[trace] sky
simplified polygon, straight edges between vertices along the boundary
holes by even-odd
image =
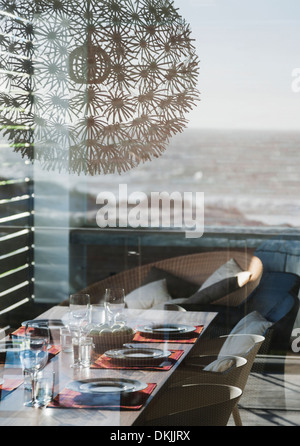
[[[293,89],[293,84],[300,76],[300,0],[174,0],[174,5],[183,18],[190,24],[195,47],[200,60],[199,89],[201,93],[201,101],[188,117],[190,128],[218,128],[300,130],[300,92]],[[299,76],[292,73],[299,67]]]

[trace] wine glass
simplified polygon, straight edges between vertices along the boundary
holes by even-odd
[[[71,294],[69,300],[69,323],[68,321],[70,331],[74,332],[74,335],[79,337],[81,334],[85,325],[89,322],[90,304],[90,296],[87,294]]]
[[[50,340],[50,333],[48,325],[32,321],[27,323],[25,328],[24,343],[21,353],[21,359],[24,371],[30,374],[31,380],[32,397],[30,402],[25,403],[25,405],[33,407],[40,407],[42,404],[36,399],[36,388],[38,372],[46,366],[48,359],[48,347]]]
[[[125,292],[123,288],[109,288],[105,290],[104,302],[105,308],[105,315],[106,323],[112,325],[117,323],[124,322],[122,316],[122,311],[125,307]]]

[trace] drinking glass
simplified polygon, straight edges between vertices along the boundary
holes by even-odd
[[[79,337],[75,337],[72,339],[73,349],[73,354],[74,360],[72,365],[70,366],[73,368],[78,369],[89,367],[91,362],[91,357],[93,345],[93,341],[91,337],[81,336]]]
[[[79,293],[70,295],[69,302],[69,321],[68,323],[72,338],[72,347],[74,360],[71,366],[73,368],[81,368],[82,366],[80,356],[80,352],[81,340],[85,333],[85,328],[89,326],[90,312],[90,297],[88,294]]]
[[[110,326],[123,320],[122,315],[122,311],[125,307],[125,292],[123,288],[109,288],[105,290],[104,302],[105,308],[105,317],[106,321]]]
[[[43,404],[36,399],[36,388],[38,373],[46,366],[48,359],[48,347],[50,339],[50,332],[47,324],[36,323],[32,321],[26,324],[25,330],[23,350],[21,352],[21,359],[24,373],[30,373],[32,394],[30,402],[25,403],[25,405],[33,407],[39,407]]]
[[[91,305],[91,324],[93,325],[97,325],[105,323],[105,308],[103,304],[104,303],[100,304],[95,304]]]
[[[84,327],[84,325],[88,324],[89,320],[90,304],[90,296],[87,294],[71,294],[69,300],[69,320],[68,324],[70,329],[74,334],[76,336],[80,336]]]

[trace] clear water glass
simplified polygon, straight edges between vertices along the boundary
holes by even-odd
[[[72,334],[69,328],[65,327],[60,329],[60,339],[62,350],[63,352],[67,352],[68,353],[72,352]]]
[[[70,366],[73,368],[85,368],[90,366],[93,346],[93,341],[91,337],[81,336],[77,337],[73,337],[72,341],[73,349],[73,364]]]
[[[100,324],[105,323],[105,308],[103,304],[94,304],[92,305],[91,306],[91,316],[90,321],[91,319],[91,324],[99,325]]]
[[[104,302],[105,308],[105,322],[111,326],[116,323],[118,319],[123,319],[123,311],[125,307],[125,292],[123,288],[110,288],[105,290]]]
[[[55,381],[55,372],[53,371],[47,371],[45,370],[38,376],[37,381],[36,398],[42,407],[43,406],[47,405],[53,398]]]

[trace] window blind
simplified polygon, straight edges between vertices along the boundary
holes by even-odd
[[[30,118],[24,114],[24,97],[20,93],[20,82],[24,93],[24,83],[27,82],[29,93],[31,72],[29,73],[31,40],[30,36],[25,39],[21,28],[28,26],[28,21],[17,13],[14,2],[6,3],[0,2],[0,149],[0,316],[11,311],[30,301],[33,297],[33,217],[33,168],[31,163],[22,158],[22,148],[27,147],[31,142],[33,130],[27,122]]]

